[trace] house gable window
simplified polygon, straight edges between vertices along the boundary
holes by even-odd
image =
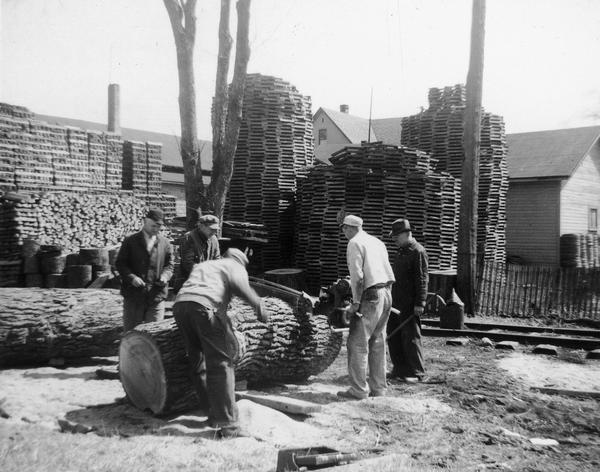
[[[596,233],[598,229],[598,209],[596,208],[589,208],[588,219],[588,231]]]
[[[327,130],[326,128],[322,128],[318,130],[318,144],[319,146],[322,142],[327,141]]]

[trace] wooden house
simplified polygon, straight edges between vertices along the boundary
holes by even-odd
[[[507,135],[509,184],[507,199],[507,226],[506,231],[508,259],[530,264],[546,264],[556,266],[560,263],[560,235],[569,233],[584,234],[598,232],[598,213],[600,209],[600,126],[511,134]]]

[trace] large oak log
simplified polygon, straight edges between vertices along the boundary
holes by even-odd
[[[50,359],[60,357],[67,359],[101,356],[113,356],[117,354],[119,340],[122,333],[122,299],[117,290],[36,289],[32,288],[0,288],[0,366],[10,366],[46,363]]]
[[[273,284],[252,283],[261,296],[270,295],[264,299],[272,317],[267,324],[258,321],[251,307],[239,299],[232,300],[228,312],[240,343],[240,359],[235,366],[236,380],[247,380],[252,383],[283,381],[302,381],[325,370],[337,358],[342,342],[342,335],[331,331],[326,316],[313,312],[313,302],[298,292]],[[199,407],[188,373],[188,366],[181,337],[173,320],[166,321],[140,325],[125,335],[120,346],[120,370],[121,382],[131,401],[140,409],[149,409],[157,415]]]

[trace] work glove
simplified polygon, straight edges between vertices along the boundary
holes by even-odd
[[[413,312],[415,316],[419,317],[423,314],[424,310],[424,307],[420,306],[415,306]]]

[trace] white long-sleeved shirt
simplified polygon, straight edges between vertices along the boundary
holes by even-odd
[[[356,235],[349,240],[347,247],[347,263],[350,275],[350,283],[354,302],[360,302],[364,290],[374,285],[382,283],[394,282],[395,278],[389,260],[388,252],[384,243],[375,237],[370,235],[361,229]]]

